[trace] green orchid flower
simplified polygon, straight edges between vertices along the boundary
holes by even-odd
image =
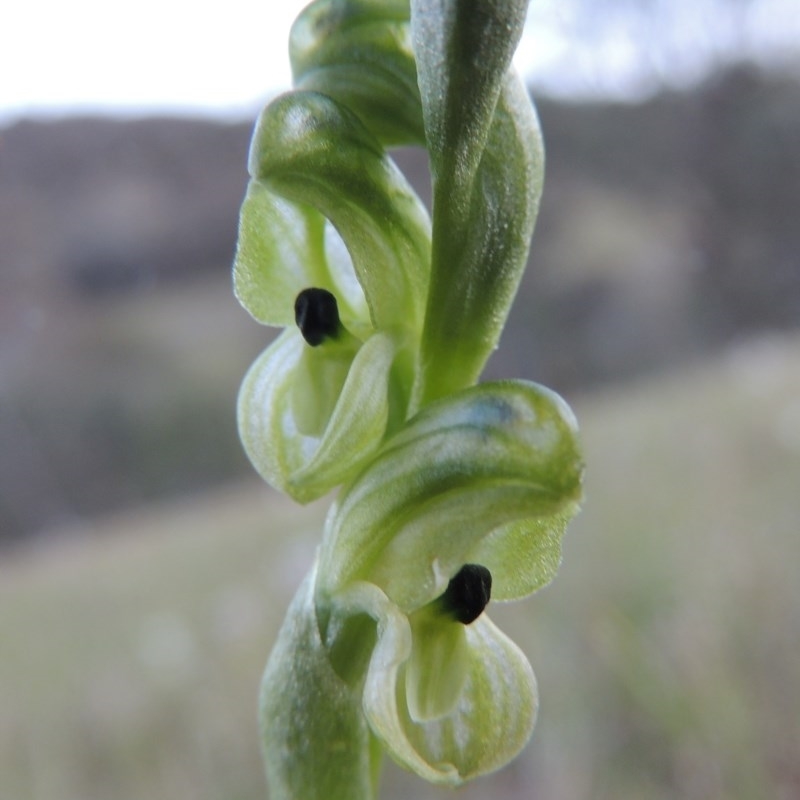
[[[560,561],[560,539],[581,495],[582,464],[574,415],[558,396],[537,384],[512,381],[478,386],[429,405],[383,445],[367,468],[344,489],[331,511],[311,583],[302,589],[281,635],[292,644],[295,671],[308,661],[326,664],[327,681],[337,687],[335,694],[350,709],[359,738],[375,738],[395,760],[430,781],[455,785],[506,764],[527,742],[536,717],[537,695],[534,674],[524,654],[483,613],[489,599],[512,600],[526,596],[551,581]],[[272,786],[285,786],[284,797],[303,797],[291,783],[312,768],[309,758],[273,746],[274,719],[293,726],[303,719],[301,700],[291,695],[279,645],[265,676],[262,703],[268,769]],[[371,764],[355,751],[337,755],[338,769],[351,759],[352,773],[368,770],[357,782],[369,786]],[[314,743],[324,752],[335,725],[320,724],[323,741]],[[328,713],[320,703],[307,711],[318,721]],[[313,633],[301,645],[292,639],[302,628]]]
[[[239,300],[262,324],[288,327],[254,364],[243,383],[239,399],[239,429],[248,456],[266,480],[300,501],[309,501],[348,479],[369,457],[389,431],[404,419],[415,372],[430,256],[430,222],[424,207],[382,147],[354,114],[324,94],[296,92],[280,97],[265,109],[256,127],[250,154],[251,179],[240,217],[240,229],[233,283]],[[328,313],[336,318],[323,330],[317,330],[319,297],[327,298]]]
[[[381,448],[366,470],[342,492],[331,512],[319,558],[317,605],[324,639],[327,633],[322,610],[332,607],[341,618],[364,613],[378,622],[378,634],[367,672],[363,698],[364,711],[371,728],[394,758],[429,780],[455,784],[500,767],[518,752],[533,729],[537,700],[533,671],[521,651],[482,613],[489,600],[514,600],[527,596],[551,580],[560,560],[560,539],[580,497],[583,468],[573,413],[556,394],[533,383],[509,382],[479,385],[427,406]],[[349,665],[353,650],[350,642],[344,660]],[[334,635],[330,648],[339,666]]]

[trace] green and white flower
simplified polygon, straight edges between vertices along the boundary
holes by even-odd
[[[375,450],[387,432],[404,419],[414,378],[429,273],[430,223],[423,205],[378,142],[353,113],[323,94],[295,91],[276,99],[262,114],[255,131],[250,154],[251,179],[240,217],[240,233],[234,272],[235,292],[242,303],[259,322],[287,328],[254,364],[243,383],[239,400],[239,430],[249,458],[267,481],[301,501],[311,500],[346,480]],[[298,296],[309,289],[325,290],[333,296],[340,325],[312,345],[295,322]]]
[[[258,321],[285,329],[248,372],[239,396],[239,428],[248,455],[264,479],[303,502],[339,486],[313,567],[290,607],[263,677],[261,708],[264,753],[273,800],[370,800],[376,796],[380,762],[384,752],[429,781],[454,785],[503,766],[525,746],[534,724],[539,697],[528,658],[489,620],[487,603],[523,598],[551,581],[560,561],[561,538],[580,501],[583,467],[574,416],[560,396],[525,380],[475,384],[499,338],[525,265],[542,187],[543,152],[538,123],[527,93],[509,66],[525,17],[527,0],[316,0],[298,17],[289,43],[296,88],[265,108],[254,133],[249,162],[251,179],[242,209],[234,275],[236,296]],[[426,146],[432,177],[432,220],[384,148],[400,144]]]
[[[274,745],[271,737],[286,735],[272,721],[301,726],[309,738],[326,712],[316,700],[310,708],[290,691],[298,671],[323,669],[332,692],[349,711],[360,738],[376,738],[394,759],[429,780],[453,785],[502,766],[523,747],[533,727],[537,705],[536,681],[525,655],[482,613],[490,598],[503,601],[525,597],[550,581],[559,565],[561,537],[581,495],[582,464],[574,416],[560,397],[536,384],[512,381],[482,385],[429,405],[383,445],[367,468],[345,488],[332,509],[311,582],[301,590],[289,615],[279,644],[265,676],[262,703],[268,769],[274,785],[289,785],[305,770],[292,767],[292,756]],[[358,781],[369,785],[370,763],[342,744],[337,769],[352,757],[351,771],[368,770]],[[332,721],[319,727],[323,741],[312,743],[322,752],[335,745],[341,732]],[[282,664],[291,650],[294,668],[290,677]],[[306,797],[286,787],[285,797]]]

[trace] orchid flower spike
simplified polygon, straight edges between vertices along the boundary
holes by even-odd
[[[502,767],[522,749],[533,728],[539,701],[528,658],[489,619],[491,603],[524,598],[552,580],[560,562],[561,538],[581,499],[583,467],[575,417],[560,396],[537,384],[519,380],[476,384],[487,359],[496,347],[527,259],[542,187],[543,151],[537,119],[526,90],[509,65],[524,23],[528,0],[316,0],[297,18],[289,41],[295,88],[266,106],[255,129],[249,159],[250,181],[242,208],[233,282],[238,299],[258,321],[285,329],[252,366],[240,390],[238,412],[241,439],[254,466],[267,481],[303,503],[338,487],[314,565],[293,601],[264,673],[261,696],[263,746],[272,800],[375,800],[383,753],[429,781],[453,785]],[[424,146],[428,152],[433,192],[432,220],[385,148],[401,144]]]

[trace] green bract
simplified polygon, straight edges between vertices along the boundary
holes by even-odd
[[[487,0],[471,3],[448,0],[414,0],[412,27],[433,183],[433,239],[431,284],[423,341],[423,370],[420,392],[423,401],[442,396],[475,381],[498,341],[525,265],[542,189],[544,157],[538,122],[526,90],[508,68],[525,20],[527,0]]]
[[[268,104],[257,123],[249,158],[250,181],[241,212],[234,281],[238,299],[258,321],[285,329],[252,366],[239,392],[239,429],[248,456],[266,480],[303,503],[339,487],[313,568],[294,599],[265,671],[260,703],[265,757],[272,800],[369,800],[375,797],[383,752],[430,781],[454,785],[505,765],[524,745],[534,725],[538,700],[533,672],[523,653],[493,625],[484,609],[490,600],[518,600],[550,582],[558,568],[562,535],[580,500],[583,468],[574,415],[560,397],[534,382],[508,381],[475,385],[501,333],[525,264],[541,191],[544,157],[537,120],[524,87],[509,68],[528,3],[512,0],[317,0],[301,13],[291,32],[290,52],[296,89]],[[433,222],[385,149],[400,143],[427,147],[433,184]]]

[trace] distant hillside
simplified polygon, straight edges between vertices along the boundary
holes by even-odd
[[[513,315],[514,330],[534,341],[536,371],[564,386],[580,386],[653,369],[758,330],[796,327],[800,322],[800,232],[796,209],[800,207],[800,161],[795,154],[800,137],[800,83],[769,80],[745,67],[717,77],[696,93],[667,93],[641,105],[566,105],[538,103],[547,145],[547,176],[542,210],[532,250],[532,265]]]
[[[230,290],[230,265],[235,242],[238,209],[246,183],[246,158],[252,122],[233,125],[186,119],[151,119],[129,122],[82,118],[48,122],[22,121],[0,132],[0,540],[20,536],[62,521],[206,486],[248,471],[236,437],[233,410],[236,388],[247,365],[272,336],[237,307]],[[757,330],[794,327],[800,322],[800,158],[800,87],[743,69],[723,75],[692,94],[667,94],[640,105],[568,105],[539,102],[548,153],[546,188],[530,263],[501,345],[486,375],[536,378],[567,393],[670,365]],[[426,166],[419,150],[396,154],[423,197],[429,197]]]
[[[51,122],[23,121],[0,133],[0,257],[4,266],[1,279],[4,285],[9,279],[35,285],[42,291],[64,288],[90,296],[113,291],[133,290],[154,281],[194,277],[210,269],[227,269],[235,239],[237,212],[246,181],[246,158],[251,124],[227,125],[192,119],[151,119],[124,121],[93,118],[70,118]]]

